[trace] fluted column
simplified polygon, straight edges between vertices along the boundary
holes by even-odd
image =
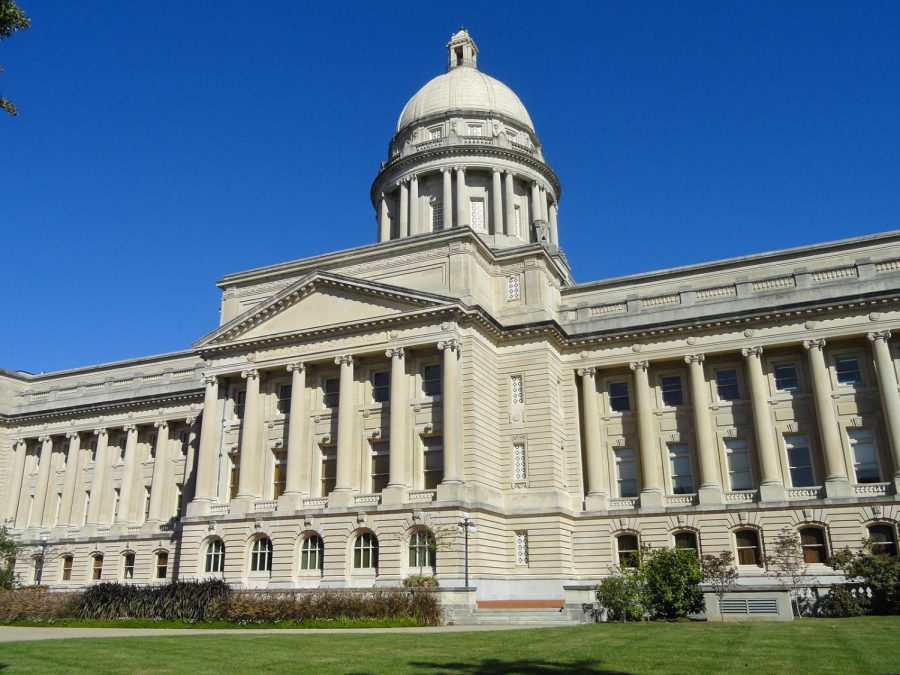
[[[754,422],[755,437],[761,472],[760,495],[762,501],[783,501],[785,497],[783,480],[768,399],[768,387],[762,367],[761,357],[763,349],[759,346],[742,349],[747,368]]]
[[[452,186],[452,169],[448,168],[441,169],[443,180],[442,202],[443,224],[444,229],[448,229],[452,228],[454,224],[453,211]]]
[[[458,340],[452,339],[437,343],[437,348],[443,352],[442,387],[444,462],[444,471],[443,480],[438,489],[438,499],[449,498],[460,498],[463,480],[463,462],[461,438],[461,414],[459,372],[458,363],[462,345]]]
[[[136,498],[138,477],[135,470],[141,465],[137,456],[137,426],[128,424],[125,428],[127,433],[124,463],[118,512],[116,522],[122,524],[136,523],[137,519],[135,515],[136,509]]]
[[[244,409],[241,430],[240,453],[240,467],[239,484],[237,498],[250,504],[260,497],[260,466],[261,454],[259,446],[259,405],[260,375],[258,369],[250,368],[242,371],[241,375],[247,382],[246,387]]]
[[[389,211],[386,197],[384,193],[381,193],[379,201],[379,241],[384,242],[390,240],[391,236]]]
[[[152,523],[157,523],[164,520],[168,514],[164,511],[169,502],[167,498],[169,485],[172,481],[171,473],[170,440],[170,430],[168,421],[162,420],[154,423],[157,430],[156,438],[154,466],[151,481],[150,502],[149,506],[148,521]]]
[[[540,202],[540,193],[539,184],[535,181],[533,181],[531,187],[531,199],[530,204],[531,214],[531,219],[532,223],[542,219],[542,213],[539,202]]]
[[[406,379],[405,351],[403,346],[386,350],[386,356],[391,359],[390,395],[389,452],[389,484],[382,493],[383,503],[401,503],[405,500],[406,492],[411,485],[409,468],[412,463],[409,453],[408,424],[408,389]]]
[[[491,191],[492,219],[491,225],[493,229],[488,229],[488,233],[492,231],[495,235],[504,233],[503,220],[502,194],[500,170],[495,168],[492,171],[492,187]]]
[[[4,516],[5,520],[11,523],[15,523],[17,515],[19,501],[24,480],[24,473],[27,451],[27,445],[25,440],[19,439],[14,442],[13,453],[13,460],[11,464],[11,472],[9,476],[7,501]]]
[[[39,469],[33,507],[29,524],[28,525],[34,527],[40,527],[44,526],[44,516],[46,509],[46,503],[48,495],[48,488],[50,477],[50,470],[52,461],[53,441],[51,436],[47,435],[43,435],[38,439],[42,443],[39,461]]]
[[[831,396],[832,391],[829,372],[824,359],[825,339],[803,341],[808,354],[821,446],[825,461],[826,475],[825,484],[826,496],[849,496],[851,492],[842,450],[837,421]]]
[[[470,224],[470,219],[468,211],[468,196],[465,179],[465,167],[456,167],[456,227],[462,227]]]
[[[514,197],[514,180],[512,171],[506,171],[504,174],[504,197],[505,217],[504,228],[503,232],[508,235],[515,235],[521,236],[521,232],[515,232]]]
[[[608,507],[608,493],[605,462],[602,443],[600,411],[596,380],[596,368],[586,368],[576,371],[581,378],[584,421],[586,470],[587,478],[587,493],[585,499],[585,508],[589,510],[604,509]]]
[[[184,420],[189,427],[187,449],[185,455],[183,479],[183,490],[182,497],[185,503],[189,505],[196,493],[197,469],[197,446],[198,426],[196,417],[189,417]]]
[[[541,219],[545,221],[549,221],[548,210],[548,205],[546,189],[544,186],[540,186],[539,203],[540,203]]]
[[[69,445],[66,461],[64,482],[58,522],[57,526],[67,526],[72,525],[73,503],[75,499],[76,491],[82,470],[81,459],[80,434],[76,432],[68,432],[66,435]]]
[[[419,224],[419,204],[418,181],[418,177],[414,174],[410,179],[409,210],[409,225],[410,235],[416,235],[420,233]]]
[[[893,480],[896,491],[900,493],[900,394],[892,356],[888,342],[891,336],[890,330],[868,333],[868,338],[872,343],[876,373],[878,380],[887,433],[890,445],[893,473]]]
[[[694,427],[700,473],[700,483],[698,491],[698,499],[700,503],[721,503],[722,497],[717,449],[713,432],[713,422],[709,406],[707,383],[703,365],[705,358],[703,354],[687,355],[684,360],[689,366]]]
[[[194,498],[187,510],[188,515],[204,515],[209,513],[210,504],[218,498],[217,489],[218,483],[221,424],[219,413],[218,378],[214,375],[204,375],[205,391],[196,472],[196,482]]]
[[[549,212],[549,223],[551,244],[554,246],[559,246],[558,223],[558,206],[555,201],[550,207]]]
[[[400,181],[399,190],[400,191],[398,212],[399,210],[399,238],[405,238],[409,236],[409,189],[406,179]]]
[[[110,469],[110,459],[108,455],[108,430],[100,427],[93,432],[97,437],[97,447],[95,455],[93,478],[90,495],[90,499],[88,511],[87,524],[96,526],[102,524],[103,513],[102,509],[106,490],[107,475]]]
[[[301,361],[286,366],[292,377],[291,392],[291,401],[288,424],[287,461],[285,485],[285,492],[279,499],[279,508],[299,508],[302,504],[302,498],[309,495],[310,483],[310,459],[305,451],[308,445],[306,437],[307,406],[306,401],[306,367]]]
[[[338,409],[337,454],[336,479],[335,488],[329,496],[329,505],[344,506],[351,504],[354,491],[358,489],[354,480],[355,456],[356,440],[354,435],[355,423],[355,413],[354,358],[349,355],[335,357],[335,363],[340,366],[340,377]]]
[[[649,363],[645,361],[631,362],[630,367],[634,373],[635,395],[642,478],[642,488],[640,500],[641,507],[661,507],[663,503],[663,493],[659,457],[659,451],[653,416],[652,394],[648,375]]]

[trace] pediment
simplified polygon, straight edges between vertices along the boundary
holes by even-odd
[[[399,287],[319,272],[300,280],[201,339],[194,346],[222,345],[229,342],[249,340],[338,326],[347,326],[416,312],[425,309],[456,304],[452,299],[437,295],[420,293]]]

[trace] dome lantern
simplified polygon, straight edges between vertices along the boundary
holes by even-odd
[[[464,27],[461,27],[459,31],[453,35],[447,45],[448,53],[448,71],[458,67],[468,67],[477,68],[477,57],[478,51],[477,46]]]

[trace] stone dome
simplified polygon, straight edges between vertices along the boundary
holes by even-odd
[[[398,119],[397,133],[424,118],[456,111],[471,111],[503,115],[520,124],[533,133],[534,129],[530,116],[519,98],[507,85],[477,70],[474,59],[467,58],[457,66],[452,62],[449,71],[436,77],[423,86],[406,104]]]

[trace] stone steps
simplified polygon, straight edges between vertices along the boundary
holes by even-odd
[[[515,625],[556,626],[579,625],[579,621],[573,618],[565,611],[561,609],[533,608],[479,608],[467,613],[457,615],[453,622],[458,625]]]

